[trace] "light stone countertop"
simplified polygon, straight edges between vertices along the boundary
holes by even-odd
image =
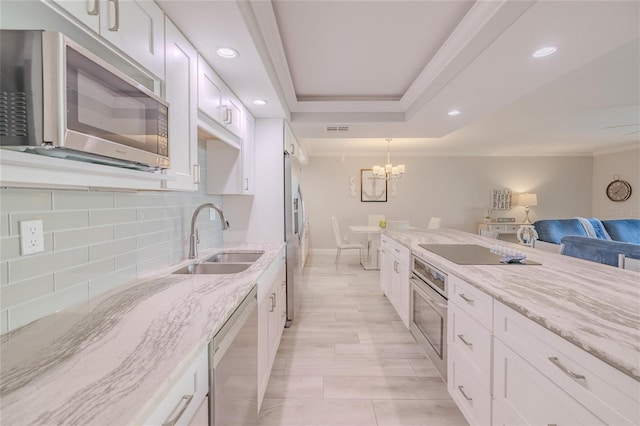
[[[560,336],[636,380],[640,380],[640,275],[636,272],[562,255],[548,252],[455,230],[436,230],[432,231],[385,231],[387,235],[411,249],[412,253],[448,273],[455,275]],[[509,246],[525,252],[529,259],[543,265],[459,265],[418,246],[418,244],[476,244],[488,247],[495,244]]]
[[[0,424],[13,425],[39,424],[118,425],[140,423],[168,391],[195,357],[206,347],[211,339],[253,287],[284,246],[282,242],[230,244],[200,252],[199,260],[223,250],[265,250],[264,254],[247,270],[234,275],[169,275],[174,270],[193,261],[185,261],[160,271],[156,275],[119,288],[0,336]]]

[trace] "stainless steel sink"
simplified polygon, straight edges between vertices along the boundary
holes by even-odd
[[[247,269],[251,266],[251,263],[202,263],[198,264],[194,264],[186,266],[172,272],[172,274],[233,274],[241,272]]]
[[[224,252],[218,253],[204,260],[204,262],[224,263],[245,262],[254,262],[261,257],[264,252],[262,251],[246,251],[244,252]]]

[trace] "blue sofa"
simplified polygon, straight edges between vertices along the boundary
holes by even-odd
[[[563,219],[541,220],[537,221],[533,224],[538,235],[538,239],[545,242],[564,245],[563,254],[592,261],[614,266],[618,266],[618,254],[623,254],[627,257],[640,259],[640,219],[599,220],[595,218],[575,218],[571,219]]]
[[[618,255],[623,254],[629,258],[640,259],[640,244],[636,244],[617,241],[578,236],[564,236],[561,241],[564,246],[562,254],[574,257],[588,260],[613,266],[618,266]]]
[[[597,238],[597,239],[619,241],[640,244],[640,219],[599,220],[594,218],[583,219],[574,218],[570,219],[559,219],[541,220],[537,221],[533,224],[538,235],[538,240],[556,244],[560,244],[563,237],[568,236],[577,236]],[[585,228],[584,221],[588,222],[589,229]]]

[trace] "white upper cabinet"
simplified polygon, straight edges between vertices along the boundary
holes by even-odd
[[[52,0],[69,14],[111,43],[134,60],[161,79],[164,79],[164,13],[154,1],[150,0]]]
[[[100,33],[100,14],[101,2],[104,0],[86,0],[82,1],[74,0],[51,0],[77,19],[96,33]]]
[[[166,181],[166,188],[170,189],[192,191],[197,189],[199,181],[199,174],[198,159],[196,86],[197,80],[197,53],[195,49],[170,20],[166,19],[166,68],[165,97],[169,104],[169,152],[171,167],[166,173],[176,180]]]
[[[202,57],[198,55],[198,108],[200,112],[200,117],[207,122],[204,127],[219,127],[213,130],[223,129],[240,138],[243,138],[244,119],[243,117],[244,107],[222,80]]]
[[[255,158],[254,147],[255,119],[249,114],[243,114],[245,123],[244,138],[238,146],[218,139],[207,139],[207,183],[206,187],[209,194],[224,195],[254,195]]]

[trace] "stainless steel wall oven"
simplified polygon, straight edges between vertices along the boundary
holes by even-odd
[[[430,359],[434,364],[444,381],[447,382],[447,275],[418,257],[411,256],[412,272],[410,280],[411,288],[410,330],[420,345],[422,345]]]

